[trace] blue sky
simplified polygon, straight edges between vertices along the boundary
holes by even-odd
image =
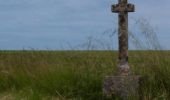
[[[73,46],[73,47],[77,45],[82,44],[87,41],[87,37],[91,36],[96,37],[102,33],[108,30],[117,28],[117,14],[111,13],[110,8],[112,4],[117,3],[117,0],[0,0],[0,49],[2,50],[21,49],[25,48],[26,49],[32,48],[37,49],[54,49],[52,50],[59,49],[57,50],[64,49],[69,49],[69,45]],[[170,14],[168,10],[170,9],[170,0],[130,0],[128,1],[136,5],[136,13],[129,13],[129,26],[133,26],[133,18],[143,18],[148,19],[149,23],[154,27],[156,31],[161,44],[165,49],[170,49],[170,44],[169,46],[170,38],[170,18]],[[117,48],[117,36],[115,34],[113,42],[114,48]],[[132,32],[134,27],[129,27]]]

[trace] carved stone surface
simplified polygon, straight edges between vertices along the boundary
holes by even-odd
[[[128,64],[128,12],[134,12],[135,8],[136,7],[132,4],[128,3],[128,0],[118,0],[118,4],[116,4],[112,5],[112,12],[114,13],[118,13],[118,14],[119,21],[118,19],[119,24],[118,35],[119,40],[118,38],[119,42],[119,63],[118,67],[122,67],[117,69],[120,69],[118,70],[121,76],[122,75],[129,75],[130,73],[130,68]]]
[[[118,75],[120,75],[125,76],[130,75],[130,65],[129,67],[128,63],[124,64],[119,64],[118,67]]]
[[[104,83],[104,89],[103,91],[106,98],[113,98],[113,96],[119,96],[124,100],[129,100],[129,96],[130,97],[136,98],[136,100],[139,98],[138,91],[139,91],[138,87],[139,87],[140,76],[107,76],[106,78],[105,76]]]

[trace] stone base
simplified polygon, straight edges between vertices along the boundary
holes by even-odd
[[[106,78],[105,76],[104,83],[104,89],[103,87],[104,96],[107,98],[114,98],[114,96],[119,96],[120,98],[124,100],[128,100],[128,98],[137,98],[134,100],[138,100],[137,99],[139,96],[138,92],[139,90],[139,82],[140,76],[107,76]]]

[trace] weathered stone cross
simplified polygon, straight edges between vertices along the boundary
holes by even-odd
[[[128,4],[128,0],[119,0],[119,2],[118,0],[119,4],[116,4],[112,5],[112,12],[117,13],[119,13],[119,28],[118,32],[119,40],[119,62],[118,67],[119,71],[119,75],[129,75],[130,73],[130,68],[128,64],[128,12],[134,12],[135,8],[133,4]]]
[[[118,4],[116,4],[112,5],[112,12],[120,14],[119,15],[119,29],[118,33],[119,41],[119,56],[118,71],[118,75],[116,76],[106,76],[104,79],[104,87],[103,91],[106,98],[112,98],[113,100],[112,96],[119,96],[124,100],[128,100],[129,95],[130,96],[134,96],[136,99],[133,100],[138,100],[138,88],[140,84],[139,83],[140,79],[139,81],[140,76],[131,75],[130,72],[130,68],[128,64],[128,12],[134,12],[135,8],[136,7],[132,4],[130,4],[129,5],[128,0],[118,0]]]

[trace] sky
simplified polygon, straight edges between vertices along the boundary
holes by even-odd
[[[117,3],[117,0],[0,0],[0,50],[12,50],[33,49],[44,50],[48,49],[53,50],[64,50],[72,48],[73,50],[77,46],[86,43],[90,37],[103,37],[102,33],[107,32],[112,32],[110,30],[117,29],[117,14],[111,12],[111,5]],[[164,49],[170,49],[170,43],[169,45],[170,39],[170,12],[168,11],[170,8],[169,3],[170,5],[170,0],[129,0],[129,2],[135,4],[135,12],[129,14],[129,30],[137,34],[137,31],[134,31],[134,19],[145,19],[149,22],[156,32],[160,43]],[[117,40],[117,35],[114,35],[111,41],[110,45],[113,45],[113,49],[117,49],[118,45]],[[106,38],[98,38],[102,40],[109,40]],[[133,49],[133,46],[130,46],[129,49]]]

